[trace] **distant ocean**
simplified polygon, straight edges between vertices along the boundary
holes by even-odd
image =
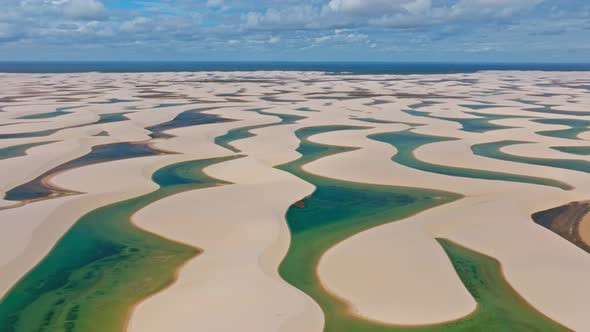
[[[119,73],[132,72],[189,72],[212,71],[269,71],[273,70],[286,71],[320,71],[332,73],[370,74],[434,74],[457,73],[470,73],[488,70],[583,71],[590,71],[590,63],[585,64],[531,63],[404,63],[382,62],[0,62],[0,72],[5,73],[68,73],[91,72]]]

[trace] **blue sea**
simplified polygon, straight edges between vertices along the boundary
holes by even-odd
[[[470,73],[487,70],[562,71],[590,71],[590,63],[582,64],[566,63],[429,63],[371,62],[166,62],[161,62],[0,62],[0,72],[7,73],[69,73],[92,72],[117,73],[134,72],[188,72],[211,71],[266,71],[270,70],[293,71],[320,71],[332,73],[369,74],[434,74],[457,73]]]

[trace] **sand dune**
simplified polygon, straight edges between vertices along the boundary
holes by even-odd
[[[0,148],[47,142],[0,161],[0,191],[4,193],[74,159],[85,156],[96,146],[124,142],[144,142],[168,154],[95,163],[56,174],[47,179],[51,184],[79,194],[32,202],[2,201],[0,217],[0,299],[44,257],[81,216],[97,208],[157,190],[151,175],[166,166],[181,162],[236,155],[242,156],[205,168],[206,175],[232,184],[183,192],[163,198],[134,213],[133,224],[156,235],[202,250],[179,269],[175,283],[135,305],[127,329],[133,331],[321,331],[325,323],[321,304],[283,280],[278,269],[290,246],[290,233],[285,214],[290,207],[315,191],[314,185],[276,167],[302,157],[297,129],[321,126],[355,126],[357,130],[332,131],[310,137],[310,142],[353,148],[303,165],[305,172],[343,181],[438,190],[464,195],[462,199],[360,232],[326,250],[316,268],[322,287],[348,304],[354,316],[395,325],[435,324],[467,316],[475,310],[477,302],[464,285],[437,238],[444,238],[499,260],[506,280],[529,304],[553,320],[577,331],[590,330],[585,308],[590,307],[590,255],[563,238],[530,220],[533,213],[590,197],[589,155],[565,153],[553,147],[586,147],[590,132],[562,133],[580,124],[574,120],[589,120],[590,97],[569,83],[588,81],[587,73],[531,72],[488,72],[442,75],[328,75],[316,72],[258,72],[87,74],[24,75],[0,74],[7,83],[0,93],[7,101],[0,104]],[[385,133],[409,133],[415,140],[430,139],[411,151],[402,151],[406,142],[378,140]],[[230,140],[233,151],[216,144],[216,138],[249,127],[255,128]],[[590,242],[588,216],[579,223],[580,237]],[[32,93],[27,87],[45,83]]]

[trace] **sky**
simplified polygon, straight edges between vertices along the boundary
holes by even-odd
[[[453,62],[590,62],[590,1],[584,0],[177,0],[0,0],[0,60],[49,61],[91,61],[98,60],[119,61],[336,61]]]

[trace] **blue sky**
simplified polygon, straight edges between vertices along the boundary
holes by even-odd
[[[590,62],[590,1],[585,0],[202,0],[1,0],[3,9],[0,13],[0,60],[144,60],[249,61],[283,60],[292,61],[457,61],[516,62]]]

